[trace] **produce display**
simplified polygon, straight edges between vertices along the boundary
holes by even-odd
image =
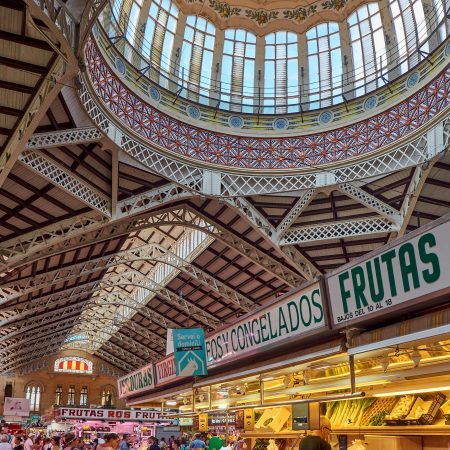
[[[350,426],[360,426],[365,411],[375,402],[375,398],[363,398],[361,399],[332,402],[327,403],[327,410],[326,415],[331,422],[333,427]]]
[[[409,413],[405,418],[405,420],[412,420],[419,419],[423,414],[427,413],[432,404],[432,401],[424,401],[422,398],[418,397],[415,402]]]
[[[260,417],[255,424],[255,430],[262,430],[267,429],[268,431],[279,432],[286,426],[291,416],[291,412],[290,408],[286,407],[281,407],[277,408],[272,408],[266,409]]]
[[[361,421],[360,426],[380,426],[385,425],[384,418],[393,408],[397,401],[396,397],[383,397],[377,399],[365,412]]]
[[[407,395],[400,397],[390,414],[386,415],[385,420],[389,423],[388,421],[397,421],[406,417],[410,411],[416,398],[414,395]]]
[[[367,398],[348,401],[339,401],[327,403],[326,415],[332,423],[333,428],[369,426],[404,425],[430,425],[434,423],[440,408],[450,424],[450,400],[442,406],[447,397],[441,393],[425,394],[420,396],[406,395],[398,397]]]

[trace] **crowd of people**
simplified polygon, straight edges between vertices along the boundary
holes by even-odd
[[[63,437],[55,436],[50,438],[32,433],[26,435],[18,434],[11,436],[5,434],[0,436],[0,450],[86,450],[86,445],[82,438],[73,433],[66,433]],[[205,434],[197,434],[190,436],[185,433],[179,437],[172,436],[167,440],[163,437],[159,440],[153,436],[148,438],[147,450],[220,450],[226,445],[219,436],[215,435],[209,437]],[[117,433],[107,433],[101,438],[95,439],[89,447],[93,450],[131,450],[135,447],[134,436],[125,433],[121,439]],[[244,450],[244,440],[239,440],[228,448],[231,450]]]

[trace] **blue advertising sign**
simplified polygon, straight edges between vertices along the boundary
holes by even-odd
[[[176,373],[177,376],[188,376],[207,375],[207,369],[204,332],[203,328],[193,328],[189,329],[174,329],[173,332],[174,352]]]

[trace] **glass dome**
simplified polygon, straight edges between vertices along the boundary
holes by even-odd
[[[347,1],[321,2],[308,7],[309,14],[303,25],[299,27],[299,19],[287,10],[282,11],[284,18],[278,19],[278,11],[272,21],[273,11],[265,11],[264,20],[258,16],[251,22],[252,14],[250,9],[245,10],[247,21],[240,17],[235,20],[239,27],[227,26],[229,16],[242,14],[242,8],[213,0],[191,14],[193,0],[180,1],[177,5],[170,0],[114,0],[99,18],[112,44],[120,48],[124,57],[146,77],[182,97],[217,109],[254,114],[276,114],[297,113],[336,105],[366,94],[384,86],[410,70],[426,58],[448,35],[448,0],[388,0],[364,3]],[[328,15],[319,13],[320,8],[333,10]],[[327,17],[334,17],[340,20],[323,20]]]

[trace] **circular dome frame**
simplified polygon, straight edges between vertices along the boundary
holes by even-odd
[[[218,167],[250,170],[294,170],[311,169],[332,164],[346,162],[358,157],[366,157],[392,145],[417,132],[441,113],[446,110],[450,103],[450,69],[449,65],[435,78],[408,98],[394,106],[365,120],[350,124],[337,129],[312,134],[287,137],[245,137],[211,131],[187,124],[160,111],[132,92],[108,65],[92,37],[86,45],[86,59],[88,71],[95,93],[114,116],[115,120],[119,120],[121,125],[160,151],[176,157]]]

